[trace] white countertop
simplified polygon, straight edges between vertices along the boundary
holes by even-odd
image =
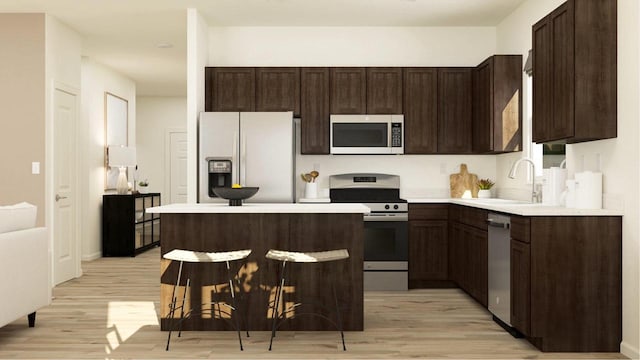
[[[310,203],[302,204],[298,203],[294,204],[290,203],[251,203],[240,206],[229,206],[228,204],[216,203],[173,204],[149,208],[145,210],[149,213],[252,213],[355,213],[370,214],[370,209],[362,204],[350,203],[332,203],[328,204],[324,203],[316,204]]]
[[[330,203],[330,198],[302,198],[298,199],[299,204],[300,203]]]
[[[532,204],[528,202],[498,199],[456,199],[451,198],[447,199],[437,198],[411,198],[407,199],[409,203],[448,203],[468,206],[517,215],[528,216],[624,216],[623,210],[603,209],[582,209],[568,208],[557,206],[551,206],[543,204]]]

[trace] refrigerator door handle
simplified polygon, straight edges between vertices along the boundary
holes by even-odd
[[[240,154],[241,152],[240,167],[240,183],[242,186],[246,186],[246,160],[247,156],[246,143],[246,135],[243,134],[241,139]]]
[[[232,184],[234,184],[239,183],[238,174],[238,144],[239,134],[238,132],[234,132],[232,150]]]

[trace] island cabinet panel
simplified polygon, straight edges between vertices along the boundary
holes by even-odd
[[[367,96],[366,100],[367,106],[367,114],[403,114],[402,91],[402,68],[396,67],[372,67],[366,69],[366,76]]]
[[[325,67],[301,68],[301,154],[329,154],[330,144],[329,136],[330,128],[330,81],[329,68]]]
[[[438,153],[449,154],[464,154],[471,153],[472,149],[472,68],[439,68],[438,73]]]
[[[409,288],[426,288],[450,287],[454,284],[449,281],[448,266],[448,218],[447,205],[414,204],[410,204],[409,209]]]
[[[437,68],[404,68],[403,95],[404,124],[405,126],[405,154],[433,154],[438,152],[438,73]]]
[[[532,26],[533,51],[533,140],[538,143],[557,141],[572,143],[617,137],[617,0],[589,1],[569,0]]]
[[[266,259],[265,255],[270,248],[294,251],[318,251],[336,249],[348,249],[350,259],[317,264],[287,264],[288,274],[283,297],[285,303],[314,298],[316,303],[324,304],[332,310],[334,302],[331,283],[335,284],[341,305],[341,315],[345,331],[363,331],[363,249],[364,227],[362,214],[237,214],[161,214],[163,237],[161,249],[162,255],[176,248],[200,251],[224,251],[246,249],[253,250],[246,262],[233,263],[232,273],[239,284],[234,288],[239,297],[240,315],[246,317],[248,331],[261,331],[272,330],[268,303],[274,299],[281,263]],[[183,280],[177,292],[181,298],[185,290],[186,276],[190,277],[191,285],[188,289],[188,307],[197,311],[211,308],[204,304],[212,299],[230,302],[227,276],[224,264],[185,264]],[[168,319],[169,305],[180,264],[162,259],[161,264],[161,330],[168,330],[172,320]],[[331,323],[321,318],[312,316],[300,316],[282,324],[281,330],[336,330]],[[183,330],[232,330],[230,323],[215,316],[195,316],[183,322]],[[303,306],[295,312],[317,311],[322,309]],[[335,321],[335,316],[331,313],[330,318]]]
[[[621,257],[622,221],[621,217],[531,217],[531,326],[530,341],[543,351],[615,352],[619,352],[622,335],[622,314]]]
[[[260,67],[256,69],[256,111],[293,111],[294,116],[300,116],[301,105],[300,102],[300,69],[295,67]]]
[[[473,70],[473,153],[498,153],[520,151],[522,144],[522,55],[493,55]]]
[[[332,67],[330,70],[330,94],[331,98],[330,103],[331,114],[366,114],[366,68],[362,67]]]
[[[229,111],[233,112],[250,111],[256,111],[255,101],[256,97],[255,84],[255,68],[245,67],[207,67],[205,70],[205,111]]]

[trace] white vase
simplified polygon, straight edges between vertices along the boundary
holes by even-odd
[[[311,199],[313,199],[317,198],[317,183],[313,182],[308,182],[306,183],[305,184],[305,194],[304,198]]]
[[[139,186],[138,188],[138,192],[142,194],[144,194],[148,193],[148,186]]]
[[[480,189],[478,192],[478,198],[491,198],[491,191],[487,189]]]

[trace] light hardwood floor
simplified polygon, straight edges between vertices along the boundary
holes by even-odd
[[[159,249],[154,249],[134,258],[105,258],[83,264],[84,276],[58,286],[54,290],[54,299],[51,306],[38,311],[35,328],[28,328],[26,317],[0,329],[0,358],[61,359],[89,359],[154,358],[189,359],[210,358],[249,359],[266,358],[312,359],[321,358],[355,359],[390,358],[469,359],[473,358],[494,359],[602,359],[625,358],[619,353],[580,354],[572,353],[542,353],[524,340],[513,338],[492,321],[488,312],[460,290],[454,289],[421,290],[398,293],[388,292],[365,293],[365,332],[346,332],[347,352],[341,350],[338,332],[279,332],[272,352],[268,351],[269,332],[252,332],[250,338],[245,338],[245,351],[240,352],[235,332],[185,332],[181,338],[173,337],[169,352],[164,349],[167,333],[159,330],[158,319],[159,307]],[[0,294],[3,298],[12,294]]]

